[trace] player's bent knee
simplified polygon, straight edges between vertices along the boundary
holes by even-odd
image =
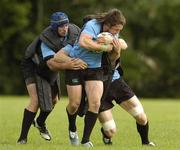
[[[78,102],[70,102],[67,107],[68,107],[69,112],[70,114],[74,114],[76,112],[79,107],[80,103]]]
[[[89,110],[93,112],[98,112],[99,110],[100,104],[99,100],[98,102],[95,102],[89,103]]]
[[[35,108],[39,106],[38,100],[32,100],[29,102],[29,106],[33,107],[34,108]]]
[[[132,116],[136,118],[137,116],[144,113],[143,107],[140,105],[134,107],[133,108],[128,110],[128,111]]]
[[[37,112],[37,111],[39,107],[38,103],[34,103],[30,102],[27,107],[28,110],[32,112]]]
[[[142,124],[140,125],[145,125],[147,122],[147,118],[145,113],[142,113],[138,115],[135,117],[137,123]]]
[[[114,119],[110,120],[106,122],[102,123],[102,126],[105,133],[110,137],[112,137],[116,132],[116,125],[114,120],[112,120]]]

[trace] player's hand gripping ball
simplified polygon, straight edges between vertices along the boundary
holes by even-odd
[[[103,32],[101,33],[97,36],[98,38],[97,39],[98,43],[106,44],[107,46],[107,44],[111,44],[114,38],[114,37],[111,33],[107,32]],[[119,41],[121,45],[121,48],[125,50],[127,47],[128,47],[126,42],[124,42],[126,41],[121,38],[119,38]]]
[[[123,50],[127,49],[128,46],[124,39],[120,38],[119,39],[119,40],[121,47]]]

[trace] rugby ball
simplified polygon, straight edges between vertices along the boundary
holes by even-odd
[[[107,32],[103,32],[97,35],[99,36],[96,37],[103,37],[105,39],[105,43],[103,44],[111,44],[114,38],[114,37],[111,33]],[[121,45],[121,49],[125,50],[127,47],[128,47],[126,42],[124,42],[126,41],[121,38],[119,38],[119,41]]]
[[[99,36],[96,37],[100,38],[98,37],[103,37],[105,39],[105,43],[103,44],[108,44],[112,43],[113,39],[114,38],[112,34],[108,32],[103,32],[97,35]]]

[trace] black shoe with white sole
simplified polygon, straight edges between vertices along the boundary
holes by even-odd
[[[69,136],[70,144],[73,145],[79,145],[79,140],[77,131],[74,132],[70,131],[69,132]]]
[[[19,139],[17,142],[17,144],[26,144],[27,143],[27,139],[26,138],[24,139]]]
[[[157,145],[155,143],[151,142],[150,142],[146,144],[141,144],[144,146],[150,146],[155,147]]]
[[[112,145],[112,139],[106,136],[103,130],[103,128],[101,128],[102,138],[103,141],[105,145]]]
[[[36,120],[34,120],[33,123],[34,127],[36,127],[39,131],[42,138],[46,140],[50,141],[51,139],[52,138],[50,133],[47,128],[45,124],[43,126],[39,126]]]

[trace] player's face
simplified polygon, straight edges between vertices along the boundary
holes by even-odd
[[[58,27],[58,33],[59,35],[64,37],[65,36],[67,35],[68,31],[68,24],[64,24]]]
[[[106,32],[108,32],[112,34],[112,35],[116,35],[117,34],[123,29],[123,25],[119,24],[119,25],[112,26],[108,25],[104,25],[103,27],[103,31]]]

